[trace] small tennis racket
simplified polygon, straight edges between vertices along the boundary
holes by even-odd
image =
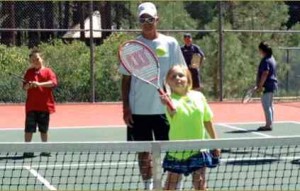
[[[254,93],[256,92],[257,88],[256,86],[251,86],[253,87],[248,88],[245,92],[242,99],[242,103],[247,103],[251,100]]]
[[[14,78],[18,80],[20,80],[24,83],[28,83],[22,76],[9,72],[8,73],[9,75]]]
[[[202,56],[200,54],[196,53],[194,53],[192,57],[191,63],[191,67],[194,68],[198,69],[200,66],[202,60]]]
[[[160,95],[167,95],[160,86],[160,82],[159,78],[160,74],[160,68],[158,59],[155,53],[148,46],[141,42],[136,40],[130,40],[120,45],[118,53],[119,59],[121,63],[128,72],[132,75],[143,81],[148,84],[154,86],[158,91]],[[172,112],[176,110],[170,98],[167,101],[167,105]]]

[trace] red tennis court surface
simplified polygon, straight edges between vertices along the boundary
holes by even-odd
[[[57,104],[56,112],[51,117],[51,127],[63,127],[86,126],[124,126],[122,118],[122,108],[121,103],[98,103],[92,104],[85,103],[81,104]],[[264,121],[264,116],[261,104],[257,102],[246,104],[227,102],[216,102],[212,103],[209,103],[214,113],[214,122],[222,123],[251,122]],[[24,126],[24,104],[18,105],[0,105],[0,128],[19,128]],[[300,121],[300,102],[286,102],[284,103],[279,103],[275,104],[275,121]]]

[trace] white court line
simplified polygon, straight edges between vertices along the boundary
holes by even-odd
[[[59,127],[61,126],[55,127],[50,127],[48,128],[56,130],[77,129],[95,129],[100,128],[98,129],[103,129],[108,128],[106,129],[117,128],[126,128],[126,126],[122,124],[118,125],[109,125],[87,126],[65,126]],[[226,124],[230,124],[237,125],[235,124],[245,125],[265,123],[265,121],[256,121],[254,122],[235,122],[231,123],[229,122]],[[24,128],[22,127],[14,127],[12,128],[0,128],[0,131],[15,131],[24,130]],[[277,124],[284,123],[291,123],[300,124],[300,122],[294,121],[276,121],[273,123]],[[224,123],[214,123],[217,125],[222,125],[226,123]]]
[[[300,122],[296,121],[292,121],[289,123],[300,124]]]
[[[216,125],[221,124],[221,125],[224,124],[229,124],[236,125],[240,124],[241,125],[245,125],[258,124],[265,123],[265,121],[255,121],[251,122],[235,122],[229,123],[231,122],[219,123],[215,123]],[[300,124],[300,122],[292,121],[276,121],[272,123],[276,124],[289,123],[293,123]]]
[[[76,129],[97,129],[97,128],[101,129],[105,128],[109,129],[116,128],[124,128],[127,126],[123,125],[110,125],[104,126],[98,125],[100,126],[74,126],[58,127],[51,127],[50,125],[49,129],[57,130]],[[0,128],[0,131],[15,131],[24,130],[24,127],[15,127],[11,128]]]
[[[104,166],[115,166],[122,165],[127,166],[132,165],[136,165],[139,163],[135,162],[108,162],[104,163],[78,163],[70,164],[66,163],[62,164],[54,164],[36,165],[32,165],[29,167],[34,168],[60,168],[69,167],[74,168],[87,167]],[[21,165],[16,165],[14,166],[0,166],[0,169],[20,169],[25,167]],[[28,167],[30,166],[25,166]]]
[[[235,126],[224,124],[218,123],[219,126],[227,127],[228,128],[238,130],[247,132],[249,130],[241,128]],[[253,132],[251,131],[250,133],[265,137],[273,137],[273,136],[266,134],[258,132]]]
[[[53,186],[51,185],[49,181],[48,181],[41,175],[35,170],[30,166],[22,166],[26,169],[35,177],[42,183],[50,190],[56,191],[57,189]]]

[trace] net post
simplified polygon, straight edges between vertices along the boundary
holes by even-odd
[[[162,189],[162,174],[161,157],[161,146],[158,142],[154,142],[153,144],[152,142],[151,152],[152,150],[152,156],[153,174],[153,189],[157,191],[163,190]]]

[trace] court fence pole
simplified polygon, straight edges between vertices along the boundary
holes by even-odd
[[[218,19],[219,21],[218,31],[219,35],[219,101],[223,101],[223,71],[224,73],[223,66],[224,54],[223,50],[224,42],[223,43],[224,38],[223,33],[223,20],[222,1],[219,1],[218,7],[219,15]]]
[[[158,143],[155,142],[151,144],[152,157],[153,173],[153,189],[159,191],[163,190],[162,189],[162,174],[161,157],[161,145]]]
[[[95,103],[95,61],[94,50],[94,46],[93,31],[94,33],[93,24],[93,1],[90,1],[89,6],[90,27],[90,37],[89,41],[90,45],[90,72],[91,90],[91,96],[90,101],[93,103]]]

